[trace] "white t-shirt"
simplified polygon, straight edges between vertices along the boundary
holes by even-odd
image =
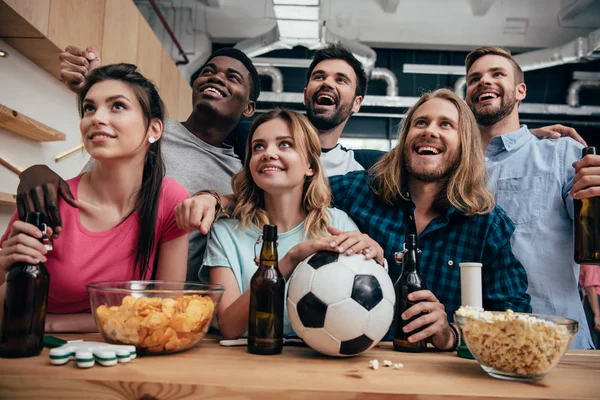
[[[338,143],[334,148],[327,150],[323,150],[320,158],[327,176],[344,175],[349,172],[360,170],[364,170],[363,166],[355,160],[353,151],[344,148]]]

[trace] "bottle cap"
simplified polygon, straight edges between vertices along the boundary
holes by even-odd
[[[277,226],[275,225],[264,225],[263,230],[263,241],[276,241],[277,239]]]
[[[475,267],[482,268],[482,263],[474,262],[463,262],[458,264],[460,265],[458,266],[463,267]]]
[[[596,149],[594,146],[587,146],[589,147],[584,147],[582,150],[582,158],[586,156],[587,155],[595,155],[597,154]]]

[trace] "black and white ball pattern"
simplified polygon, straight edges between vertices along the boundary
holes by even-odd
[[[383,267],[372,260],[365,260],[363,255],[348,256],[333,252],[321,251],[309,257],[297,266],[289,284],[287,303],[289,317],[294,330],[310,347],[321,353],[332,356],[351,356],[359,354],[375,346],[386,334],[393,320],[395,297],[393,285],[389,276]]]

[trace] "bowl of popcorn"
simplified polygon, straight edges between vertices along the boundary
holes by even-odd
[[[184,282],[146,281],[114,281],[110,282],[97,282],[87,285],[92,313],[99,331],[107,343],[135,345],[139,354],[162,354],[184,351],[196,345],[205,335],[216,313],[216,309],[224,292],[224,287],[220,285]]]
[[[493,312],[480,310],[467,307],[459,307],[454,316],[455,322],[459,325],[465,343],[482,368],[491,376],[502,379],[522,381],[535,381],[545,376],[559,361],[569,347],[572,340],[578,329],[578,322],[565,318],[536,314],[516,313],[510,310],[503,312]]]

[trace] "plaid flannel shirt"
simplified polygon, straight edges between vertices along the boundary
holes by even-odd
[[[459,262],[479,262],[483,264],[482,277],[483,307],[487,310],[503,311],[509,309],[518,312],[531,312],[530,297],[526,292],[528,287],[526,271],[512,253],[510,239],[514,229],[513,223],[501,208],[497,206],[489,213],[484,215],[466,216],[451,207],[442,215],[432,220],[418,237],[418,246],[421,250],[419,274],[426,287],[444,304],[449,320],[453,320],[453,314],[461,306],[460,273]],[[416,231],[414,220],[414,203],[398,197],[393,205],[383,204],[369,186],[371,178],[366,171],[356,171],[329,178],[335,206],[349,214],[361,230],[375,240],[383,247],[390,269],[390,275],[394,283],[402,272],[394,259],[394,253],[403,250],[405,234]]]

